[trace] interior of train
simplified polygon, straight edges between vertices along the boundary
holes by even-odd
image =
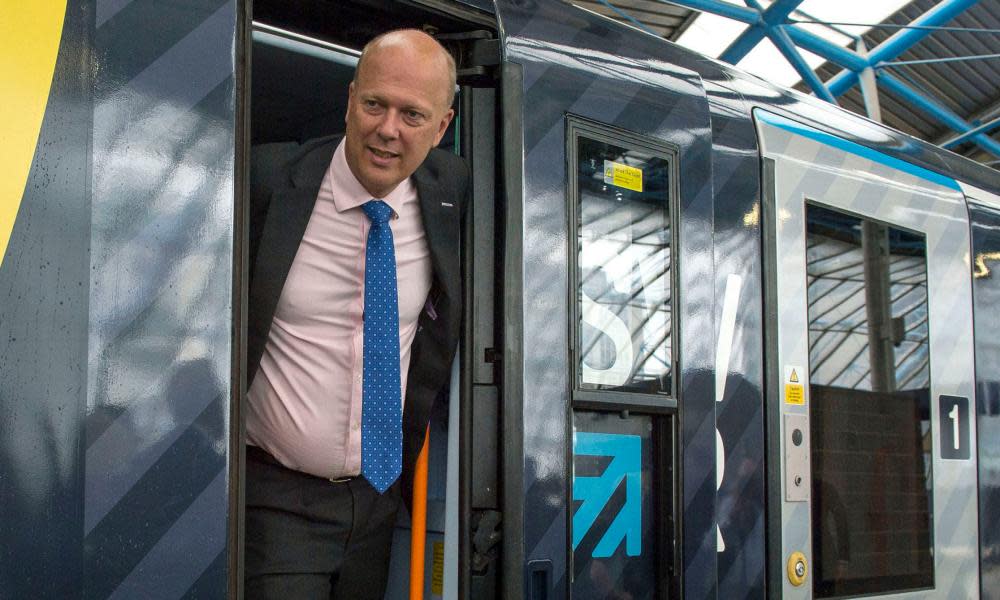
[[[425,30],[441,40],[462,65],[462,53],[471,47],[468,41],[491,35],[478,24],[465,22],[452,15],[390,3],[370,2],[315,2],[297,3],[293,6],[271,0],[258,0],[254,3],[251,88],[251,145],[282,141],[302,141],[343,131],[348,85],[352,78],[360,50],[369,39],[385,31],[411,27]],[[461,119],[458,115],[439,147],[459,151],[456,134],[460,129]],[[462,107],[460,99],[456,99],[456,112],[460,114]]]
[[[348,89],[362,46],[375,35],[393,29],[415,27],[435,35],[457,59],[460,92],[455,96],[455,116],[439,147],[463,156],[473,168],[474,205],[469,207],[463,246],[466,295],[466,320],[458,363],[453,369],[449,403],[438,401],[431,421],[427,498],[424,590],[426,599],[443,597],[443,580],[454,581],[467,592],[457,597],[494,597],[497,547],[491,542],[471,545],[472,532],[478,527],[490,535],[498,525],[496,380],[490,354],[494,345],[494,250],[496,161],[492,159],[496,141],[496,97],[491,69],[500,47],[490,45],[490,22],[481,18],[469,20],[432,9],[366,0],[357,2],[288,2],[258,0],[254,3],[250,65],[249,140],[251,147],[274,142],[304,141],[343,132]],[[410,598],[410,515],[401,510],[393,545],[392,565],[386,598]],[[464,459],[470,453],[460,451],[476,438],[476,464]]]

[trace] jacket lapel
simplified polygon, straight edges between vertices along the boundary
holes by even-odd
[[[426,162],[415,172],[413,178],[420,202],[422,218],[436,280],[444,289],[438,290],[457,300],[456,291],[452,289],[452,284],[458,281],[459,227],[459,207],[454,193],[448,193],[443,182],[428,168]]]

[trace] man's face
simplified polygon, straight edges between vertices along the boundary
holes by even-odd
[[[419,40],[416,48],[398,43],[383,44],[370,51],[349,90],[345,146],[347,162],[353,174],[372,196],[381,199],[412,174],[441,139],[453,115],[453,110],[446,105],[448,78],[446,62],[432,49],[421,49]]]

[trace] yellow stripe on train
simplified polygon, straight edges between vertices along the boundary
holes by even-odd
[[[5,254],[14,223],[26,185],[47,104],[62,32],[67,0],[33,0],[26,2],[7,2],[0,23],[0,138],[0,265]]]

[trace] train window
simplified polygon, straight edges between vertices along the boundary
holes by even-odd
[[[672,504],[671,499],[673,434],[669,417],[640,414],[623,419],[618,412],[576,411],[574,415],[573,456],[572,540],[573,560],[572,597],[576,600],[604,600],[608,598],[661,598],[670,596],[664,578],[673,562],[672,537]]]
[[[634,598],[672,598],[677,557],[673,550],[676,500],[673,377],[674,360],[672,295],[673,237],[671,202],[676,196],[676,154],[668,145],[570,116],[567,141],[571,238],[576,240],[575,252],[571,252],[572,333],[574,376],[572,521],[572,594],[574,598],[604,598],[616,591]]]
[[[807,206],[807,257],[809,344],[814,592],[819,598],[900,591],[933,586],[931,439],[926,240],[922,235],[811,204]]]
[[[577,390],[627,392],[663,396],[671,395],[673,367],[671,290],[672,254],[670,152],[651,143],[571,124],[570,138],[572,211],[577,245],[575,256],[575,377]]]

